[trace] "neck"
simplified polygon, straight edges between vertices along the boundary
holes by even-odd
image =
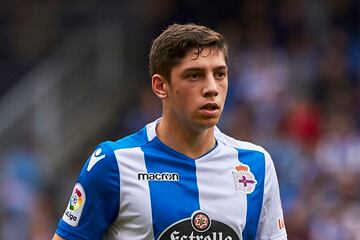
[[[176,121],[169,121],[166,119],[162,118],[160,122],[156,128],[157,137],[165,144],[171,148],[189,157],[194,158],[200,157],[210,151],[214,146],[216,142],[214,135],[214,126],[203,130],[194,130]]]

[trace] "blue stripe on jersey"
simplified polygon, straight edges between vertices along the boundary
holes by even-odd
[[[157,137],[149,144],[142,148],[145,156],[145,162],[148,173],[163,173],[167,172],[172,173],[178,173],[180,178],[179,181],[149,181],[149,185],[152,211],[154,238],[157,239],[162,232],[168,227],[179,220],[190,217],[192,213],[200,208],[198,187],[197,185],[195,160],[187,157],[171,149],[159,141]]]
[[[238,157],[241,163],[245,164],[249,166],[251,171],[254,175],[257,182],[255,190],[250,194],[247,195],[247,207],[246,224],[242,234],[243,240],[252,240],[256,238],[256,236],[259,220],[263,202],[264,187],[265,167],[265,155],[261,152],[248,150],[244,150],[238,149]]]

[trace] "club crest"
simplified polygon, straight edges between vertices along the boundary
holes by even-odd
[[[257,182],[254,175],[253,174],[250,170],[249,166],[244,164],[240,164],[240,165],[235,166],[232,171],[233,179],[235,184],[235,188],[236,190],[245,194],[249,194],[253,192],[255,189]]]

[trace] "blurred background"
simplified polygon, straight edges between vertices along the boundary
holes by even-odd
[[[357,240],[360,236],[360,0],[246,0],[241,1],[139,0],[128,1],[110,0],[30,0],[4,0],[0,9],[0,240],[34,239],[39,240],[51,238],[64,211],[80,169],[99,142],[118,139],[141,128],[147,123],[160,116],[160,103],[151,92],[148,71],[148,54],[151,42],[168,24],[193,22],[206,25],[224,34],[230,45],[230,86],[226,110],[219,126],[224,132],[237,138],[264,146],[272,155],[278,174],[288,235],[291,240]]]

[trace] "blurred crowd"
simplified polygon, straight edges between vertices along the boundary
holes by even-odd
[[[287,231],[290,240],[360,240],[360,12],[360,2],[356,0],[302,1],[225,1],[214,6],[205,1],[175,1],[153,0],[147,2],[137,1],[133,4],[143,3],[141,10],[147,35],[144,39],[149,41],[171,22],[194,22],[207,25],[225,34],[230,44],[229,73],[229,91],[225,111],[219,126],[224,132],[241,140],[253,142],[266,148],[273,158],[278,175]],[[41,179],[41,166],[36,165],[35,155],[22,150],[11,151],[3,164],[0,182],[0,239],[47,239],[48,234],[54,231],[59,217],[55,213],[65,208],[66,202],[61,206],[52,206],[51,201],[58,196],[50,190],[52,185],[44,184],[45,179]],[[149,78],[144,77],[144,88],[138,91],[137,101],[133,102],[125,112],[119,110],[119,118],[114,120],[113,127],[106,136],[114,140],[139,129],[160,115],[159,102],[151,92]],[[146,75],[146,64],[139,64],[138,69]],[[74,166],[82,165],[85,158],[74,160]],[[8,224],[15,222],[18,236],[14,238],[14,227]],[[148,51],[144,53],[141,62],[145,62]]]
[[[242,31],[243,37],[235,41],[241,44],[231,63],[233,71],[231,79],[233,86],[228,109],[229,120],[224,122],[224,128],[231,133],[237,133],[240,139],[247,139],[264,146],[272,155],[278,172],[286,224],[290,239],[360,239],[360,110],[360,60],[359,15],[350,15],[355,8],[359,14],[359,5],[352,5],[351,1],[333,1],[312,13],[308,10],[315,2],[302,7],[300,2],[291,1],[282,6],[272,24],[269,25],[270,19],[257,20]],[[262,9],[258,5],[254,9]]]
[[[359,4],[349,1],[329,1],[327,5],[312,6],[318,4],[293,1],[288,1],[282,5],[273,19],[265,17],[268,7],[261,3],[251,3],[247,12],[256,14],[256,21],[234,28],[238,30],[233,33],[234,25],[225,26],[230,34],[234,34],[230,81],[232,86],[227,110],[223,124],[224,130],[242,139],[249,140],[264,146],[271,154],[278,172],[286,224],[290,239],[360,239],[360,78],[360,38]],[[350,13],[357,10],[357,16]]]

